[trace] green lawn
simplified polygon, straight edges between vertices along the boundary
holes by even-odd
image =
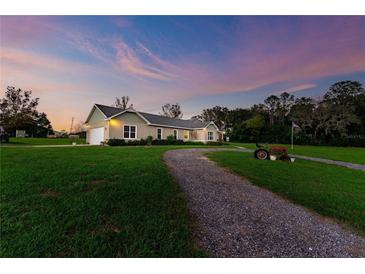
[[[191,240],[192,222],[188,215],[184,196],[170,175],[162,160],[163,153],[173,147],[160,147],[90,147],[50,148],[1,148],[1,236],[0,257],[189,257],[206,256],[203,252],[196,248]]]
[[[85,139],[78,139],[58,138],[19,138],[11,137],[8,144],[1,144],[5,146],[10,145],[71,145],[74,141],[78,144],[85,144]]]
[[[209,158],[230,169],[234,172],[248,179],[254,184],[268,189],[296,203],[300,204],[317,212],[324,216],[333,217],[350,226],[362,232],[365,232],[365,172],[346,168],[309,161],[301,160],[296,160],[295,163],[289,163],[278,161],[260,161],[255,159],[251,153],[233,152],[217,152],[209,154]]]
[[[290,145],[281,144],[279,145],[288,147],[288,152],[291,154],[295,154],[329,159],[343,161],[360,164],[365,164],[365,147],[344,147],[322,146],[314,146],[294,145],[293,151],[290,147]],[[236,143],[234,141],[231,145],[240,146],[247,147],[245,148],[255,149],[256,147],[254,143]]]

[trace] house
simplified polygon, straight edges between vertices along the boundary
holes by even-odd
[[[123,110],[119,108],[96,104],[92,108],[85,122],[85,126],[87,130],[86,139],[87,143],[95,145],[110,139],[116,139],[135,140],[144,139],[151,135],[155,139],[166,139],[170,134],[176,138],[186,141],[197,141],[204,142],[221,140],[222,135],[217,126],[212,122],[206,122],[196,119],[185,120],[137,111],[133,107]]]
[[[26,131],[24,130],[16,130],[16,137],[18,138],[22,138],[26,137]]]

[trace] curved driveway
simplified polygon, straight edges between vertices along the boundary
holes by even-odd
[[[204,156],[205,152],[228,149],[181,149],[165,152],[164,159],[172,173],[187,196],[189,209],[197,223],[197,228],[194,232],[194,236],[200,246],[210,252],[212,256],[219,257],[365,257],[365,238],[343,229],[332,220],[320,216],[302,207],[289,202],[267,190],[253,185],[248,181],[211,162]]]

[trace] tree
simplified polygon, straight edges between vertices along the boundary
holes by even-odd
[[[328,101],[332,101],[334,104],[341,105],[347,105],[352,103],[357,96],[364,95],[365,91],[360,82],[356,81],[353,81],[347,80],[345,81],[341,81],[336,83],[331,86],[324,96],[324,100]]]
[[[319,115],[315,117],[319,120],[316,130],[318,134],[318,127],[324,129],[326,135],[330,135],[331,139],[338,137],[343,138],[347,138],[352,132],[356,132],[360,125],[360,129],[363,121],[358,107],[361,102],[361,98],[365,95],[365,91],[360,82],[347,80],[345,81],[341,81],[334,84],[330,87],[324,96],[324,100],[319,105],[318,111]],[[326,113],[323,113],[323,109],[326,109]]]
[[[280,106],[280,98],[275,95],[271,95],[267,99],[266,98],[264,102],[268,112],[270,124],[272,127],[274,124],[277,113],[278,110]]]
[[[128,108],[128,104],[130,99],[129,96],[122,96],[121,98],[117,97],[115,99],[115,104],[114,102],[115,107],[119,108],[123,110],[127,109]]]
[[[315,101],[311,98],[307,97],[300,97],[302,98],[297,98],[294,103],[291,107],[289,115],[289,119],[293,122],[299,125],[301,129],[305,131],[307,133],[311,133],[311,131],[313,127],[314,116],[314,112],[316,105]]]
[[[5,92],[5,97],[0,100],[0,122],[7,132],[14,136],[16,129],[25,129],[27,126],[35,124],[38,119],[39,119],[39,115],[36,109],[39,102],[39,98],[31,99],[32,91],[24,91],[20,89],[15,89],[15,87],[8,86]]]
[[[278,113],[277,115],[279,119],[282,123],[286,122],[285,119],[288,115],[294,102],[294,96],[286,92],[284,92],[280,94],[279,100],[279,104]]]
[[[53,133],[53,129],[51,123],[48,119],[46,114],[43,111],[42,113],[38,113],[34,122],[26,126],[26,131],[30,132],[32,136],[37,137],[44,137],[48,135]]]
[[[252,118],[245,121],[244,121],[243,125],[245,129],[245,133],[250,141],[255,141],[253,142],[261,141],[256,139],[260,136],[260,135],[265,125],[265,121],[263,117],[262,116],[258,114],[259,115],[256,115]]]
[[[217,126],[220,130],[222,130],[226,129],[228,114],[229,111],[227,107],[225,107],[215,106],[215,107],[208,109],[204,109],[202,114],[201,117],[204,121],[213,121]]]
[[[179,104],[180,103],[172,104],[168,103],[162,106],[162,111],[161,115],[168,117],[175,118],[179,118],[179,119],[183,117],[183,112],[182,114],[181,108]]]

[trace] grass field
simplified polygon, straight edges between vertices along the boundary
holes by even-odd
[[[297,159],[294,164],[278,161],[260,161],[255,159],[250,153],[230,152],[217,152],[209,154],[209,158],[230,169],[236,173],[248,179],[254,184],[268,189],[296,203],[300,204],[317,212],[324,216],[333,217],[350,226],[365,233],[365,172],[341,167]]]
[[[288,147],[288,153],[314,157],[336,160],[354,163],[361,164],[365,164],[365,148],[361,147],[344,147],[322,146],[309,146],[295,145],[293,151],[290,147],[290,145],[280,145]],[[252,149],[255,149],[256,147],[254,143],[234,143],[234,141],[231,145],[241,146]]]
[[[163,153],[173,147],[117,147],[25,148],[1,148],[1,236],[0,257],[197,257],[206,255],[194,247],[191,238],[192,223],[188,215],[184,197],[169,173],[162,160]]]
[[[78,144],[85,144],[85,139],[78,139],[58,138],[19,138],[11,137],[8,144],[2,144],[3,146],[12,145],[71,145],[74,141]]]

